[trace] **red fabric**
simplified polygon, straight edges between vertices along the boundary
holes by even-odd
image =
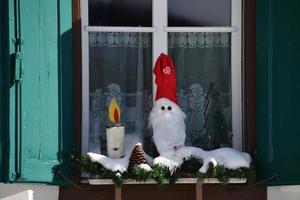
[[[175,68],[173,62],[170,57],[162,53],[161,54],[158,58],[155,64],[154,71],[153,71],[156,76],[155,82],[157,86],[157,89],[156,96],[155,100],[157,100],[164,97],[167,98],[177,104],[176,85],[176,73]]]

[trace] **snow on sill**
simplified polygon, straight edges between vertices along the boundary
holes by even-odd
[[[196,178],[179,178],[176,182],[175,184],[196,184],[197,182],[205,184],[220,184],[223,182],[221,182],[216,178],[206,178],[202,180],[200,180]],[[113,185],[112,179],[88,179],[88,183],[91,185]],[[129,180],[125,180],[124,184],[155,184],[157,183],[153,180],[150,180],[145,182],[141,181]],[[241,184],[246,183],[247,179],[246,178],[242,179],[234,178],[230,178],[227,184]]]

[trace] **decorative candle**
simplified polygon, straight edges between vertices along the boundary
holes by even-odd
[[[109,157],[114,158],[119,158],[124,156],[125,148],[124,144],[125,134],[125,127],[123,126],[119,123],[121,118],[121,111],[119,106],[115,98],[112,98],[109,107],[108,117],[112,124],[113,125],[107,128],[106,127],[107,145],[107,153]]]

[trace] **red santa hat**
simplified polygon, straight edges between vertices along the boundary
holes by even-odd
[[[156,96],[155,100],[157,100],[161,98],[167,98],[177,104],[176,87],[176,75],[175,68],[173,62],[170,57],[162,53],[161,53],[157,60],[153,71],[156,77],[155,82],[157,86]]]

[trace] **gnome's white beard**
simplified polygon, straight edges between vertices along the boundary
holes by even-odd
[[[164,98],[162,98],[155,102],[154,108],[152,110],[150,114],[149,120],[149,124],[153,129],[153,139],[157,149],[160,155],[164,155],[169,153],[184,146],[186,137],[185,130],[185,122],[184,124],[185,115],[176,104]],[[161,109],[164,105],[165,109],[163,112]],[[169,106],[173,109],[169,111],[168,108]]]

